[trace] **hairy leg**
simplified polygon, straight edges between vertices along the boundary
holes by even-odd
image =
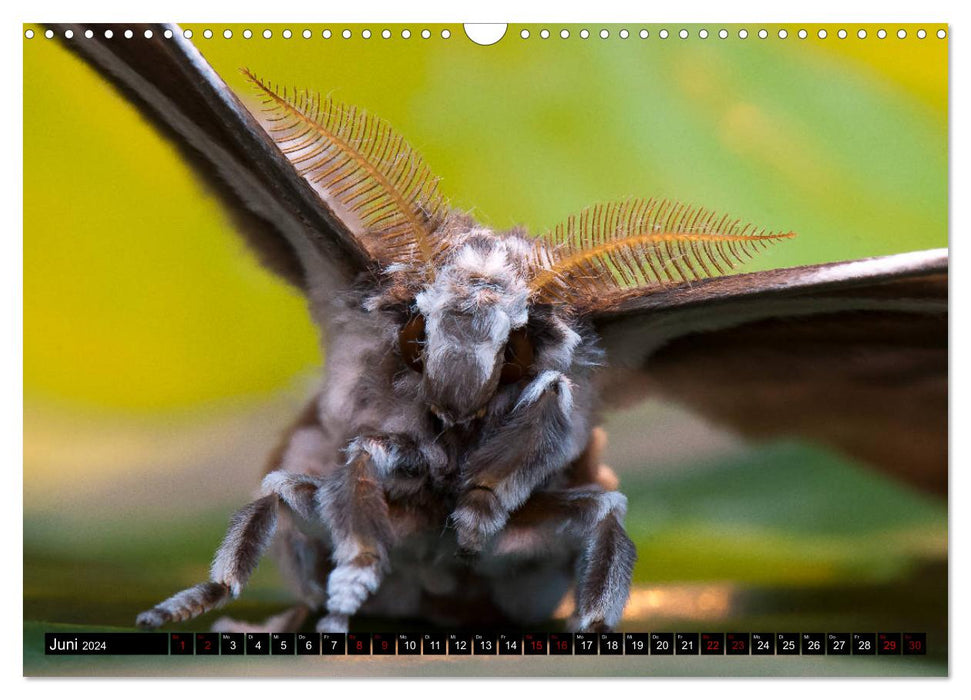
[[[576,611],[571,625],[578,631],[602,631],[614,628],[619,621],[628,598],[636,551],[623,526],[623,520],[626,510],[626,498],[618,492],[603,490],[595,486],[536,493],[510,520],[505,529],[496,537],[489,550],[491,557],[509,556],[520,559],[532,557],[546,558],[562,549],[566,543],[579,551],[576,575]]]
[[[460,547],[470,552],[479,552],[489,539],[503,528],[511,513],[525,502],[537,487],[552,474],[566,467],[571,442],[573,397],[571,381],[559,371],[547,370],[539,374],[526,388],[504,424],[470,456],[463,468],[463,490],[451,518],[457,528]]]
[[[313,478],[272,471],[264,481],[264,496],[245,506],[234,514],[224,539],[215,556],[210,571],[210,580],[182,591],[137,616],[136,625],[145,628],[155,628],[168,623],[188,620],[221,606],[230,599],[237,597],[272,540],[276,528],[279,502],[284,502],[300,515],[314,517],[314,498],[318,485]]]
[[[353,440],[346,450],[347,459],[344,467],[325,479],[318,496],[319,514],[332,535],[334,566],[327,581],[327,615],[317,623],[318,632],[347,632],[349,619],[378,588],[388,569],[388,553],[393,537],[388,504],[380,477],[395,470],[398,464],[412,458],[411,449],[388,438],[372,437]]]
[[[311,610],[320,610],[326,606],[326,582],[333,565],[330,538],[320,520],[308,525],[299,521],[296,516],[285,509],[280,515],[274,542],[270,551],[280,572],[300,601]]]
[[[318,469],[326,457],[326,442],[317,417],[317,407],[315,400],[308,403],[297,419],[284,433],[267,461],[273,470],[265,477],[262,490],[263,497],[245,506],[233,515],[226,535],[214,558],[210,573],[210,580],[180,592],[138,616],[135,623],[140,627],[155,628],[167,623],[188,620],[218,607],[238,595],[272,540],[277,525],[278,505],[281,500],[305,520],[317,520],[315,495],[320,481],[301,474]]]
[[[220,606],[232,597],[236,597],[248,579],[272,538],[276,523],[277,511],[277,497],[271,495],[258,499],[239,510],[232,518],[226,535],[216,555],[210,571],[210,580],[180,592],[137,616],[136,625],[145,628],[155,628],[167,623],[188,620]]]

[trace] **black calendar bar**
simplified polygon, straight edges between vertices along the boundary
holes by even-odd
[[[169,655],[170,637],[169,633],[45,633],[45,655]],[[190,634],[183,633],[183,637],[191,637]]]
[[[615,655],[619,656],[708,655],[746,656],[755,655],[791,656],[896,656],[927,655],[926,633],[908,632],[828,632],[723,632],[585,633],[349,633],[284,633],[262,634],[184,632],[162,633],[57,633],[45,633],[45,655],[65,655],[276,656],[419,655],[532,656]]]

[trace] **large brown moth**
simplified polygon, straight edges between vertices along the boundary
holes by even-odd
[[[272,453],[261,497],[236,513],[212,565],[210,581],[182,591],[137,617],[143,628],[189,619],[236,598],[272,540],[306,610],[319,611],[318,630],[344,631],[355,614],[418,618],[445,625],[534,623],[548,618],[566,590],[575,589],[574,630],[609,630],[618,624],[628,595],[635,551],[623,528],[626,503],[610,470],[600,464],[602,409],[661,395],[754,438],[786,434],[810,436],[929,492],[947,492],[947,250],[934,250],[851,262],[730,275],[733,266],[792,233],[770,233],[700,208],[660,200],[634,199],[590,207],[540,236],[490,230],[449,207],[420,156],[380,119],[312,93],[284,90],[248,73],[263,110],[249,112],[177,28],[158,25],[150,39],[112,41],[95,36],[68,44],[109,80],[173,141],[234,215],[243,235],[268,267],[301,290],[327,339],[325,384]],[[267,623],[276,629],[301,624],[301,615],[285,615]]]

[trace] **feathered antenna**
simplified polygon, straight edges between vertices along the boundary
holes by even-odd
[[[299,172],[360,238],[369,254],[384,265],[419,266],[432,275],[433,262],[444,243],[438,231],[448,212],[447,202],[438,192],[438,180],[416,152],[385,122],[358,109],[308,91],[290,91],[272,86],[245,69],[244,73],[262,97],[264,128]]]
[[[775,241],[795,237],[794,233],[772,233],[704,209],[662,199],[631,199],[625,201],[596,205],[575,215],[539,237],[534,255],[535,274],[530,285],[533,298],[547,303],[564,302],[580,306],[587,302],[608,303],[609,298],[624,295],[632,290],[663,286],[723,275]]]

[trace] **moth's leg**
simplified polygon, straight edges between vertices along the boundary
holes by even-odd
[[[189,588],[174,595],[153,608],[138,615],[135,623],[142,628],[155,628],[167,623],[191,619],[222,605],[231,597],[237,597],[272,538],[277,518],[277,496],[270,495],[259,499],[245,506],[233,515],[228,530],[212,564],[209,581]]]
[[[580,550],[576,576],[576,611],[571,623],[576,631],[603,631],[613,629],[619,621],[628,598],[636,551],[623,526],[627,500],[623,494],[593,486],[538,493],[513,515],[504,530],[493,542],[490,551],[494,556],[548,557],[551,550],[563,545],[564,538],[571,539]]]
[[[537,486],[553,473],[565,466],[571,437],[572,385],[569,379],[560,372],[548,370],[539,374],[526,388],[505,422],[470,456],[463,470],[463,488],[452,518],[458,532],[459,545],[464,551],[475,552],[481,550],[487,540],[504,526],[511,512],[523,504]]]
[[[135,623],[142,628],[155,628],[167,623],[188,620],[221,606],[231,598],[237,597],[272,540],[276,528],[278,505],[281,500],[299,513],[314,515],[313,498],[317,485],[312,478],[273,472],[264,479],[264,496],[240,509],[232,517],[226,535],[214,558],[210,571],[210,580],[177,593],[153,608],[138,615]]]
[[[377,590],[388,568],[388,552],[393,538],[388,505],[380,476],[394,470],[400,457],[401,445],[391,438],[360,438],[351,442],[346,451],[347,458],[344,467],[326,479],[318,495],[319,511],[333,538],[335,566],[327,580],[327,615],[317,623],[318,632],[347,632],[350,615],[355,614],[368,597]]]
[[[332,567],[332,549],[329,537],[318,515],[316,521],[309,526],[298,521],[294,514],[285,511],[280,514],[275,537],[271,550],[278,569],[298,598],[311,610],[323,610],[326,603],[326,582]]]

